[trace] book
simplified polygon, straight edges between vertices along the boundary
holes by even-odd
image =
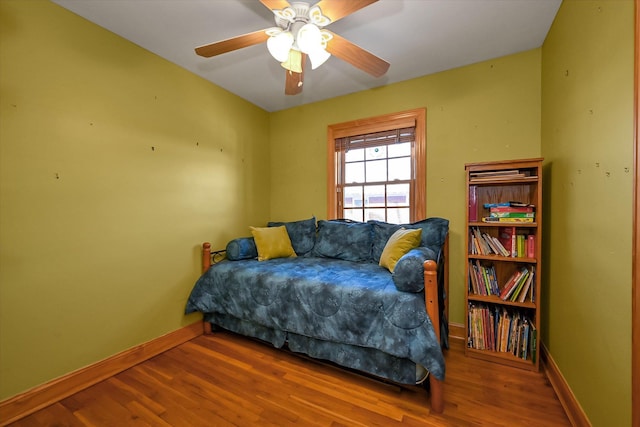
[[[517,283],[518,280],[523,273],[522,269],[514,272],[510,278],[508,279],[501,292],[499,296],[501,299],[505,300],[507,296],[512,289]]]
[[[469,222],[474,222],[478,220],[477,197],[477,186],[469,186],[469,201],[468,214]]]
[[[533,204],[523,202],[515,201],[510,201],[508,202],[510,207],[528,207],[535,208],[535,205]]]
[[[535,236],[531,234],[530,233],[527,237],[526,256],[529,258],[535,258]]]
[[[532,363],[536,363],[537,351],[537,330],[533,324],[531,324],[530,329],[530,333],[531,339],[530,337],[531,357]]]
[[[485,203],[483,204],[484,208],[488,209],[495,208],[517,207],[518,208],[535,208],[535,205],[527,203],[516,201],[507,201],[507,202]]]
[[[502,228],[499,232],[498,239],[502,245],[506,250],[508,254],[505,256],[511,256],[512,247],[512,238],[516,233],[516,227],[508,227]]]
[[[490,223],[494,222],[499,223],[533,223],[535,219],[530,217],[526,218],[521,218],[499,217],[483,217],[482,222]]]
[[[525,300],[529,292],[529,290],[531,286],[535,279],[535,267],[531,266],[530,274],[527,280],[519,294],[517,300],[518,302],[523,303]]]
[[[510,256],[510,252],[504,247],[498,238],[491,236],[490,235],[491,240],[492,240],[499,251],[499,254],[506,257]]]
[[[513,302],[519,301],[517,302],[524,302],[524,298],[525,299],[532,282],[534,279],[534,268],[532,265],[526,278],[518,287],[512,294],[509,300]]]
[[[519,275],[515,281],[506,293],[503,291],[500,296],[504,301],[511,300],[512,294],[516,293],[517,290],[521,289],[522,285],[526,280],[529,275],[529,270],[523,267],[521,270]]]
[[[517,169],[513,169],[511,170],[487,171],[479,172],[470,172],[470,176],[473,177],[492,176],[496,176],[511,175],[518,174],[521,172]]]
[[[495,213],[534,213],[534,208],[532,207],[523,207],[501,206],[496,206],[494,207],[489,207],[490,212]]]
[[[510,206],[510,202],[502,202],[500,203],[485,203],[483,206],[484,208],[489,209],[499,207],[508,207]]]
[[[525,235],[519,233],[516,237],[517,257],[524,257],[526,252],[525,249],[525,241],[526,243]]]
[[[535,213],[531,212],[490,212],[490,217],[495,218],[533,218],[535,217]]]

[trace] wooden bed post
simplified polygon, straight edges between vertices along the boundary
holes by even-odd
[[[211,266],[211,244],[208,242],[204,242],[202,245],[202,273],[206,272]],[[212,326],[210,322],[206,322],[203,318],[203,335],[212,335]]]
[[[211,244],[208,242],[204,242],[202,245],[202,273],[206,272],[210,267],[211,265]]]
[[[425,297],[426,309],[432,323],[439,343],[440,343],[440,325],[437,270],[437,263],[432,260],[428,260],[423,263],[424,271]],[[444,382],[436,379],[434,375],[429,375],[431,394],[430,392],[431,404],[431,410],[435,413],[442,413],[444,410]],[[443,274],[445,292],[447,292],[448,299],[448,235],[447,235],[443,249],[444,265]],[[448,319],[448,304],[446,301],[444,309]]]
[[[440,327],[439,304],[438,294],[437,273],[437,263],[432,260],[428,260],[423,263],[424,269],[425,297],[426,309],[432,323],[439,343],[440,341]]]

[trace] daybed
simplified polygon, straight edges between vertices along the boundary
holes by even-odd
[[[278,348],[286,346],[291,350],[403,384],[419,384],[429,375],[432,411],[442,413],[445,368],[442,346],[446,346],[446,293],[448,289],[447,248],[448,220],[432,218],[410,224],[399,225],[376,221],[319,220],[311,219],[280,223],[269,223],[267,227],[251,228],[252,236],[231,240],[226,247],[226,259],[213,263],[210,243],[203,244],[203,274],[195,284],[187,303],[186,313],[202,312],[206,332],[210,333],[213,326],[266,341]]]

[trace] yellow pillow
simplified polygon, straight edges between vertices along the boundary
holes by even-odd
[[[386,244],[381,255],[379,265],[386,268],[393,273],[398,260],[412,249],[418,247],[421,242],[421,235],[422,229],[407,229],[401,228],[394,233],[389,239]]]
[[[290,257],[296,257],[296,254],[293,248],[285,226],[276,227],[250,227],[256,246],[258,253],[258,260],[262,261],[275,258]]]

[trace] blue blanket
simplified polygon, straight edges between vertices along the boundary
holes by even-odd
[[[410,361],[410,366],[421,365],[437,378],[443,381],[445,372],[444,358],[430,320],[425,310],[424,292],[413,293],[398,291],[388,271],[374,263],[346,261],[328,258],[298,257],[260,261],[254,260],[224,261],[214,265],[197,281],[187,302],[186,313],[197,312],[205,313],[205,320],[244,334],[268,340],[276,347],[281,347],[287,340],[293,350],[315,355],[401,382],[411,383],[406,367],[379,367],[380,362],[392,365]],[[368,360],[354,360],[353,354],[368,354]]]

